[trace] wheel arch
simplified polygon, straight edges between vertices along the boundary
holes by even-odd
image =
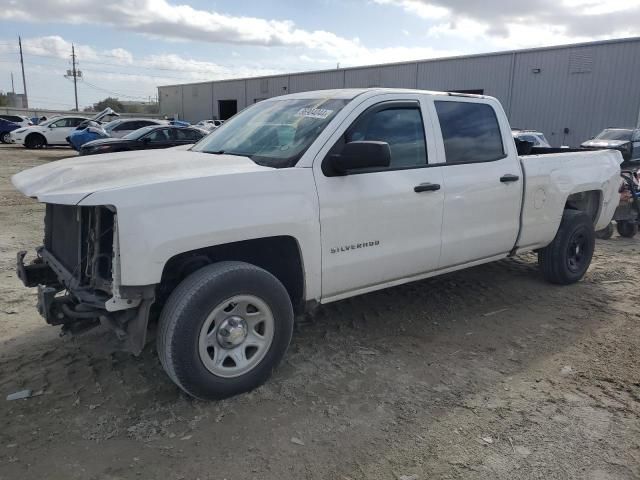
[[[38,136],[42,138],[43,142],[43,146],[47,146],[48,142],[45,136],[40,132],[32,132],[28,134],[27,134],[24,140],[25,147],[28,142],[28,139],[31,138],[38,137]]]
[[[180,253],[173,256],[164,265],[158,290],[158,302],[162,303],[182,280],[197,270],[207,265],[223,261],[242,261],[264,269],[276,277],[285,287],[290,297],[295,313],[302,313],[305,308],[305,298],[306,288],[304,262],[301,248],[296,238],[286,235],[264,237],[204,247]]]
[[[595,226],[598,222],[602,210],[603,202],[603,192],[600,190],[586,190],[572,193],[566,198],[564,209],[567,210],[575,210],[582,211],[588,214]]]

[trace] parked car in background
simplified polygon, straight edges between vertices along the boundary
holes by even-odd
[[[114,152],[150,149],[158,149],[190,144],[195,143],[208,134],[209,132],[203,129],[195,127],[183,127],[172,125],[156,125],[142,128],[130,133],[122,138],[106,138],[92,141],[84,144],[80,149],[80,155],[87,155]]]
[[[79,151],[81,146],[88,142],[102,138],[106,138],[110,136],[108,134],[100,123],[90,120],[86,120],[79,125],[76,129],[74,129],[66,139],[70,146],[77,151]]]
[[[5,143],[11,143],[10,138],[11,140],[11,132],[15,130],[20,128],[20,126],[14,122],[8,121],[0,117],[0,142]]]
[[[66,137],[87,118],[74,116],[60,116],[52,119],[38,125],[16,130],[11,133],[11,139],[12,143],[21,144],[30,149],[37,148],[41,148],[46,146],[67,145]]]
[[[32,120],[25,116],[16,115],[0,114],[0,119],[11,122],[16,124],[20,127],[27,127],[33,125]]]
[[[622,128],[607,128],[592,139],[581,144],[581,147],[589,149],[613,149],[618,150],[622,153],[623,161],[621,168],[631,168],[640,166],[640,129]]]
[[[515,139],[522,141],[526,141],[532,143],[532,147],[550,148],[551,146],[543,133],[535,130],[512,129],[512,134]]]
[[[212,131],[216,129],[221,126],[224,122],[224,120],[203,120],[199,122],[195,125],[204,128],[210,131]]]
[[[162,120],[139,118],[121,118],[112,121],[104,125],[104,129],[110,137],[121,138],[134,131],[148,126],[166,124],[167,122]]]
[[[107,108],[90,119],[86,117],[72,115],[66,116],[57,116],[37,125],[18,129],[11,132],[11,142],[24,145],[27,148],[41,148],[47,146],[68,146],[67,138],[75,128],[76,128],[83,122],[90,120],[98,122],[108,116],[119,115],[110,108]]]

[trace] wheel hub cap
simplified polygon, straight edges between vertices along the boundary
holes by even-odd
[[[248,334],[248,326],[246,321],[242,317],[236,316],[232,316],[227,318],[223,321],[218,329],[217,336],[217,340],[221,347],[228,349],[234,348],[244,342]]]

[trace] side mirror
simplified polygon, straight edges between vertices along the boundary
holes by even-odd
[[[148,137],[146,137],[141,140],[143,144],[147,144],[151,142],[151,139]]]
[[[343,175],[352,170],[380,167],[388,167],[390,164],[391,154],[389,144],[385,142],[377,141],[354,141],[345,144],[341,153],[330,155],[330,165],[334,174]]]

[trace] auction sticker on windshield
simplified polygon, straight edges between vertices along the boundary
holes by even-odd
[[[321,119],[325,119],[334,112],[328,109],[308,108],[302,108],[294,115],[297,117],[304,117]]]

